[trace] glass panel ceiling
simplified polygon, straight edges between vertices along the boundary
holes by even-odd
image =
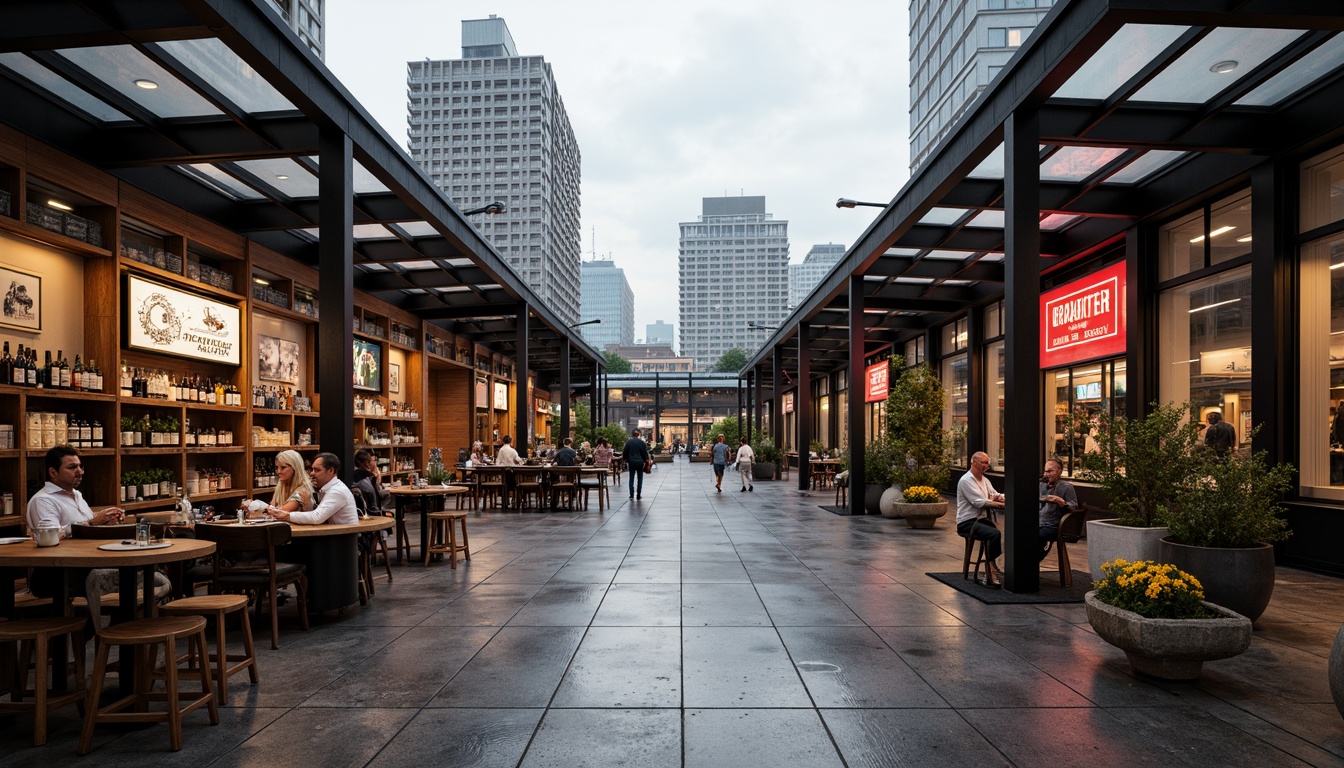
[[[1078,215],[1057,213],[1048,215],[1041,219],[1040,228],[1047,231],[1055,231],[1064,228],[1082,217]]]
[[[1238,105],[1261,106],[1275,105],[1324,78],[1326,74],[1344,64],[1344,35],[1337,34],[1309,53],[1236,102]]]
[[[1165,68],[1134,95],[1133,101],[1200,104],[1232,85],[1305,33],[1299,30],[1216,28]]]
[[[253,113],[294,110],[294,105],[290,102],[220,40],[213,38],[163,42],[160,47],[245,112]]]
[[[925,258],[937,260],[963,260],[972,255],[973,252],[936,249],[930,250],[925,254]]]
[[[397,236],[384,226],[380,224],[358,224],[353,226],[353,237],[357,240],[395,239]]]
[[[967,176],[972,178],[999,179],[1004,179],[1005,167],[1004,145],[1000,144],[974,169]]]
[[[1150,177],[1160,170],[1188,154],[1184,152],[1165,150],[1152,150],[1139,156],[1131,162],[1106,178],[1103,183],[1121,183],[1128,184],[1137,183]]]
[[[353,191],[357,194],[385,193],[391,191],[359,162],[355,161],[353,167],[353,177],[352,181]],[[315,167],[317,167],[318,159],[312,158]]]
[[[23,54],[19,53],[0,53],[0,65],[20,75],[54,96],[66,102],[102,122],[108,122],[128,120],[127,116]]]
[[[131,45],[64,49],[57,52],[63,57],[83,70],[92,78],[97,80],[161,118],[222,115],[222,113],[209,102]]]
[[[1124,149],[1116,148],[1064,146],[1049,156],[1040,166],[1040,178],[1044,181],[1080,181],[1089,177],[1124,153]]]
[[[935,207],[931,209],[919,220],[919,224],[948,226],[954,224],[958,221],[968,212],[964,209]]]
[[[1054,97],[1103,100],[1110,96],[1151,61],[1169,45],[1187,31],[1188,27],[1160,25],[1125,24],[1054,93]]]
[[[222,191],[240,199],[262,199],[263,195],[217,167],[209,164],[194,164],[178,167],[187,175],[217,191]]]
[[[967,227],[976,228],[985,228],[1002,229],[1005,225],[1005,215],[1003,210],[995,209],[987,209],[982,211],[966,224]]]
[[[318,179],[303,166],[288,157],[268,159],[238,161],[237,166],[257,176],[260,181],[282,194],[291,198],[314,197],[318,196]]]
[[[412,222],[399,222],[394,225],[410,237],[423,237],[436,236],[440,233],[431,225],[425,221],[416,221]]]
[[[398,262],[394,265],[405,271],[426,270],[435,270],[440,269],[439,265],[433,260],[413,260],[415,261]]]

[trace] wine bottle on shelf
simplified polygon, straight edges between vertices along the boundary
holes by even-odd
[[[76,390],[81,390],[86,389],[85,372],[80,355],[77,353],[74,365],[70,372],[70,379],[69,386]]]
[[[11,355],[9,342],[5,341],[3,345],[3,355],[0,359],[0,383],[9,384],[13,384],[13,373],[14,361]]]
[[[68,390],[72,388],[72,369],[65,358],[62,350],[58,350],[56,358],[58,362],[59,378],[59,388]]]
[[[119,392],[120,396],[125,397],[133,396],[132,385],[132,379],[129,367],[124,359],[121,362],[119,381]]]

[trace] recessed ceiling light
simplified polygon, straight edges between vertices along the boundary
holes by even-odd
[[[1231,73],[1238,68],[1239,62],[1235,60],[1225,60],[1215,63],[1210,67],[1210,71],[1214,73],[1221,74]]]
[[[159,88],[159,84],[152,80],[141,78],[133,81],[136,86],[145,90],[155,90]]]
[[[288,175],[282,174],[277,174],[275,178],[281,181],[289,179]]]
[[[264,278],[258,277],[254,277],[252,281],[256,284],[264,286],[269,286],[270,282]]]
[[[1234,226],[1222,226],[1211,231],[1208,235],[1212,238],[1233,230],[1237,227]],[[1193,244],[1203,242],[1205,236],[1201,235],[1189,240]]]
[[[1236,239],[1236,242],[1241,243],[1248,243],[1252,241],[1252,234],[1248,234]]]
[[[46,203],[48,206],[56,209],[69,212],[74,210],[72,206],[69,205],[54,199],[49,199]]]

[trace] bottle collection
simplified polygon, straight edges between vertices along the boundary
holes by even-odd
[[[122,397],[130,397],[239,407],[243,406],[242,393],[236,385],[214,378],[198,375],[180,375],[156,369],[132,368],[123,360],[121,365],[119,391]]]
[[[252,389],[251,403],[253,408],[273,410],[294,411],[298,410],[302,411],[311,410],[308,399],[303,397],[301,390],[292,390],[287,387],[281,387],[256,385]]]
[[[234,445],[234,431],[225,428],[207,427],[193,427],[189,418],[185,421],[184,442],[187,447],[225,447]]]
[[[98,419],[87,419],[76,414],[72,414],[30,411],[26,414],[27,422],[27,449],[32,450],[45,450],[55,446],[67,444],[82,449],[105,447],[104,426]]]
[[[72,365],[61,350],[57,349],[54,359],[51,350],[46,350],[44,363],[38,363],[37,349],[19,344],[17,356],[11,355],[10,345],[7,340],[3,346],[3,352],[0,356],[0,382],[25,387],[61,390],[103,392],[103,377],[92,358],[86,366],[80,355],[76,354],[75,361]]]
[[[409,428],[400,426],[395,426],[393,432],[392,443],[397,445],[406,444],[415,444],[419,442],[418,435],[412,432]]]
[[[227,491],[233,488],[232,474],[227,470],[220,468],[199,468],[187,466],[185,488],[188,494],[203,494]]]
[[[254,459],[253,477],[252,488],[269,488],[279,484],[273,457],[265,457],[259,456]]]
[[[370,397],[356,396],[354,400],[354,415],[359,416],[384,417],[388,414],[387,407],[380,397]]]

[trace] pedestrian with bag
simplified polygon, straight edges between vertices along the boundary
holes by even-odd
[[[754,453],[746,437],[742,437],[736,457],[736,465],[741,477],[742,485],[740,492],[754,491],[754,485],[752,481],[752,466],[754,462]]]
[[[640,432],[636,428],[622,448],[622,459],[625,463],[629,473],[629,491],[631,499],[638,499],[642,498],[643,475],[650,470],[652,462],[648,446],[640,437]]]

